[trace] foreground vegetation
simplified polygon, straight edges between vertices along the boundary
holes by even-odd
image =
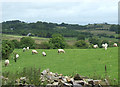
[[[105,76],[105,64],[107,67],[107,75],[108,75],[110,79],[118,79],[118,48],[114,47],[115,48],[107,48],[109,49],[105,51],[105,50],[101,48],[102,49],[65,49],[66,53],[64,54],[58,54],[56,49],[45,50],[41,49],[37,49],[37,50],[39,53],[40,54],[32,55],[31,50],[24,52],[22,52],[22,49],[15,49],[14,52],[18,53],[20,56],[16,63],[15,63],[13,59],[13,55],[11,55],[10,59],[10,63],[8,67],[6,67],[4,66],[4,62],[3,60],[2,67],[2,71],[5,72],[9,71],[13,73],[15,73],[17,71],[23,71],[21,70],[25,67],[32,67],[41,68],[41,70],[43,70],[49,68],[52,72],[56,72],[61,73],[65,75],[72,75],[76,73],[79,73],[80,75],[89,76],[99,76],[104,78]],[[47,54],[47,56],[45,57],[42,56],[42,51],[45,51]]]

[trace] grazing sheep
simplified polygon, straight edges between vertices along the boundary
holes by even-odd
[[[26,49],[26,48],[24,46],[23,51],[24,53]]]
[[[94,48],[98,48],[98,45],[96,44],[97,45],[93,45]]]
[[[117,43],[114,43],[113,46],[116,47],[117,47]]]
[[[6,61],[5,59],[5,67],[8,66],[9,62],[8,58]]]
[[[17,53],[15,57],[17,58],[15,59],[19,58],[19,56]]]
[[[15,53],[14,57],[12,58],[16,61],[14,62],[17,62],[17,60],[19,57],[19,55]]]
[[[29,50],[29,47],[25,48],[28,50]]]
[[[105,48],[105,44],[102,44],[102,47]]]
[[[62,49],[58,49],[58,53],[62,53],[60,52],[64,53],[66,52]]]
[[[108,44],[106,43],[101,45],[103,46],[102,47],[106,49],[104,50],[107,50]]]
[[[32,50],[32,54],[38,54],[38,52],[36,50]]]
[[[44,52],[41,53],[43,54],[41,55],[46,56],[46,53]]]
[[[107,47],[105,45],[105,50],[107,50]]]

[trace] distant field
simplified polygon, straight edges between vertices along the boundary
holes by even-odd
[[[102,33],[109,35],[116,35],[116,33],[111,31],[103,30],[78,30],[76,31],[83,32],[87,32],[91,33],[95,35],[100,34],[104,34]]]
[[[3,34],[2,37],[3,40],[12,40],[16,39],[16,40],[20,41],[20,38],[25,37],[27,36],[23,36],[13,35],[9,35]],[[32,37],[35,41],[36,43],[40,44],[41,42],[48,41],[50,39],[48,38],[36,37]]]
[[[14,52],[17,52],[20,56],[16,64],[14,61],[12,55],[11,56],[10,61],[10,65],[7,67],[4,66],[4,59],[2,65],[2,70],[3,72],[10,71],[10,72],[23,71],[21,70],[25,67],[34,67],[41,68],[41,71],[48,68],[51,70],[49,71],[61,73],[65,75],[72,75],[76,73],[79,73],[81,75],[88,76],[92,76],[97,75],[103,77],[105,76],[105,64],[107,67],[107,72],[108,76],[112,79],[118,79],[118,48],[114,47],[111,48],[107,48],[109,49],[105,51],[103,48],[93,49],[65,49],[66,53],[64,54],[59,54],[57,53],[57,49],[52,49],[48,50],[44,49],[36,49],[39,53],[35,55],[32,55],[31,50],[24,52],[22,52],[22,49],[15,49]],[[47,56],[45,57],[42,56],[42,51],[45,51],[47,54]]]
[[[11,40],[15,39],[19,41],[20,41],[20,38],[25,37],[27,36],[24,36],[12,35],[3,34],[2,37],[3,40]],[[40,43],[45,41],[49,41],[50,38],[46,38],[38,37],[32,37],[35,41],[37,44],[41,44]],[[65,37],[66,42],[71,45],[73,45],[77,38],[73,37],[69,37],[67,38]]]
[[[2,37],[3,40],[11,40],[15,39],[19,41],[20,41],[20,38],[25,37],[27,36],[25,36],[11,35],[3,34]],[[50,38],[34,37],[32,37],[38,45],[39,44],[42,42],[46,42],[44,41],[48,42]],[[77,39],[76,37],[65,37],[65,41],[70,45],[74,45]],[[103,40],[107,40],[111,41],[118,42],[118,39],[112,38],[102,37],[99,39]],[[116,33],[115,36],[118,36]],[[88,40],[88,38],[85,39]],[[113,33],[113,32],[112,31],[112,33]],[[99,37],[98,36],[98,38],[99,38]]]

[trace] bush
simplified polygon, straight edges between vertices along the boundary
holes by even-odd
[[[32,68],[23,68],[22,72],[18,72],[18,70],[16,73],[12,73],[7,71],[8,72],[3,72],[3,76],[9,78],[7,81],[3,80],[2,82],[2,86],[3,85],[6,87],[6,85],[10,85],[8,86],[12,87],[16,85],[18,85],[18,87],[19,87],[20,84],[22,85],[20,87],[24,87],[22,86],[27,84],[30,85],[42,86],[40,85],[46,85],[44,81],[44,84],[41,84],[40,75],[41,75],[40,68],[38,69],[34,67],[30,67]],[[20,81],[21,76],[22,77],[26,77],[27,80],[23,81]]]
[[[16,40],[12,40],[13,44],[14,44],[15,48],[20,48],[20,42]]]
[[[61,49],[65,48],[66,44],[64,38],[63,39],[62,35],[58,34],[53,34],[51,39],[49,41],[51,48],[55,49],[59,48],[63,48]]]
[[[81,48],[88,48],[89,46],[89,44],[83,40],[80,40],[76,42],[75,45],[76,47]]]
[[[13,52],[14,48],[14,43],[13,45],[12,41],[7,40],[3,40],[2,43],[2,59],[8,59],[11,53]]]
[[[96,45],[94,44],[98,44],[99,47],[101,44],[101,40],[97,38],[94,37],[92,38],[93,37],[89,38],[89,41],[90,43]]]
[[[35,43],[34,39],[33,39],[30,37],[23,37],[20,39],[20,43],[22,48],[25,47],[35,48]]]

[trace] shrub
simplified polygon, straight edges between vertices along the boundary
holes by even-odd
[[[14,48],[14,43],[13,45],[12,41],[7,40],[3,40],[2,43],[2,58],[4,59],[8,59],[11,53],[13,52]]]
[[[101,40],[97,38],[93,37],[92,37],[88,39],[90,40],[89,41],[90,43],[96,45],[94,44],[98,44],[99,47],[101,44]]]
[[[22,48],[25,47],[35,48],[35,43],[34,39],[33,39],[30,37],[23,37],[20,39],[20,43]]]
[[[3,80],[2,83],[2,85],[9,85],[11,87],[15,86],[16,84],[16,81],[18,84],[17,85],[20,84],[21,84],[21,87],[24,85],[28,84],[29,85],[34,85],[39,86],[43,84],[41,84],[40,75],[41,75],[40,68],[38,69],[34,67],[30,67],[32,68],[23,68],[23,71],[22,72],[18,72],[18,70],[16,73],[4,72],[3,71],[3,76],[9,78],[7,81],[7,82]],[[22,81],[18,82],[16,80],[17,79],[21,80],[19,78],[21,77],[25,77],[28,79],[25,81],[23,81],[21,82]]]
[[[59,48],[63,48],[61,49],[65,48],[66,44],[64,39],[62,35],[58,34],[53,34],[51,40],[50,38],[49,42],[51,46],[51,48],[55,49]]]
[[[13,44],[14,44],[15,48],[20,48],[20,42],[16,40],[12,40]]]
[[[88,48],[89,46],[89,44],[83,40],[80,40],[76,42],[75,45],[76,47],[81,48]]]

